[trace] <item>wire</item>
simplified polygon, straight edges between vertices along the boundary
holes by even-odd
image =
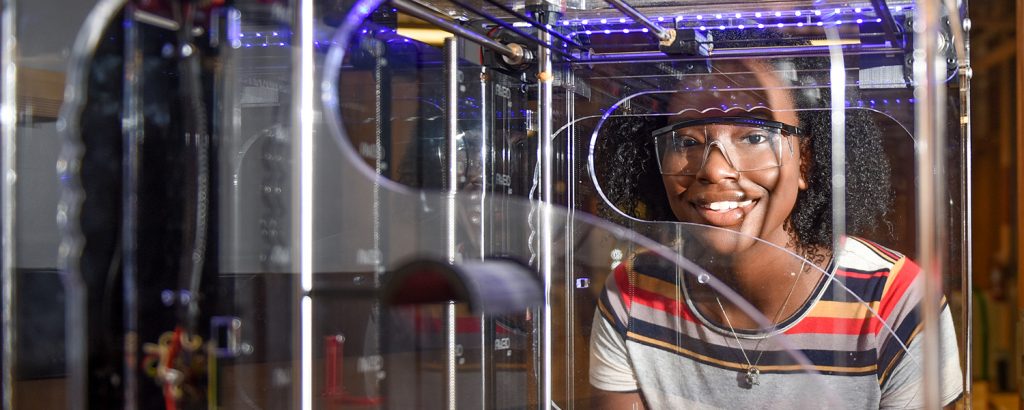
[[[181,347],[181,335],[183,329],[178,325],[174,330],[169,345],[167,354],[165,357],[163,365],[164,369],[172,369],[174,361]],[[176,400],[174,392],[174,386],[166,380],[162,380],[163,386],[163,392],[166,410],[176,410]]]

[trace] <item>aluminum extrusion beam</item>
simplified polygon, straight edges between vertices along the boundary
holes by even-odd
[[[525,58],[527,54],[521,47],[506,45],[480,34],[451,22],[437,15],[430,10],[412,1],[404,0],[391,0],[391,4],[400,11],[411,15],[468,40],[478,44],[483,47],[498,53],[510,60],[510,62],[518,62]]]

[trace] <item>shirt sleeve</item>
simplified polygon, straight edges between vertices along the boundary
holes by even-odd
[[[903,356],[897,364],[886,382],[883,386],[881,408],[922,408],[924,404],[923,379],[924,375],[923,362],[923,337],[917,337],[912,340]],[[963,393],[963,379],[960,363],[956,335],[949,307],[945,306],[940,315],[939,327],[940,357],[939,381],[941,394],[940,398],[943,406],[948,405]]]
[[[638,390],[638,386],[622,335],[617,331],[609,320],[602,315],[600,309],[595,312],[590,343],[590,382],[592,386],[602,390],[616,392],[629,392]]]

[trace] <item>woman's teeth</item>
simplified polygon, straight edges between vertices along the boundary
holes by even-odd
[[[748,200],[740,202],[730,201],[713,202],[706,205],[703,207],[716,211],[727,211],[738,208],[745,207],[749,205],[754,201],[751,200]]]

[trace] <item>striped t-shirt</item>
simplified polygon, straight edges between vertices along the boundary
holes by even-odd
[[[604,391],[625,392],[639,391],[649,408],[918,408],[923,406],[921,328],[922,273],[914,262],[900,254],[863,239],[849,237],[826,271],[833,275],[822,280],[807,302],[770,336],[719,327],[697,316],[686,300],[682,279],[670,263],[651,254],[642,253],[618,267],[607,281],[596,312],[591,341],[590,381],[593,386]],[[962,378],[954,330],[948,305],[943,297],[940,321],[941,372],[941,402],[946,405],[962,393]],[[759,385],[750,386],[745,380],[749,360],[760,370]]]

